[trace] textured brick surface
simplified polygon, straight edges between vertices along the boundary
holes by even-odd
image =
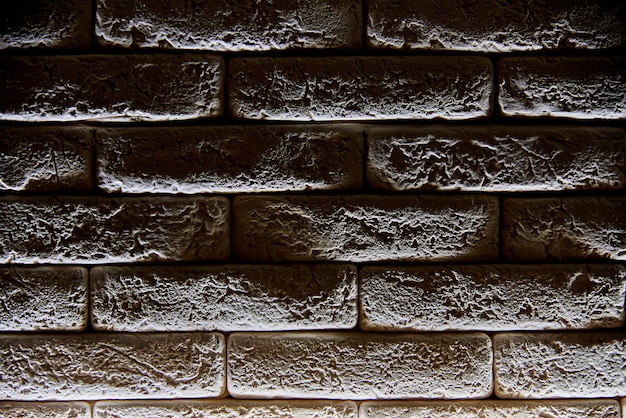
[[[93,197],[8,197],[0,198],[0,260],[4,263],[97,263],[168,260],[208,260],[225,258],[229,251],[229,205],[226,199],[218,197],[210,197],[179,199],[171,198],[129,198],[109,199]]]
[[[103,267],[91,269],[91,284],[92,300],[91,305],[92,325],[98,329],[121,331],[150,331],[159,330],[180,331],[209,330],[277,330],[343,328],[351,328],[357,324],[357,271],[352,265],[327,265],[274,266],[268,265],[233,265],[209,267]]]
[[[499,52],[568,49],[598,49],[619,46],[625,43],[623,27],[626,16],[626,9],[617,2],[578,0],[556,0],[533,6],[522,0],[468,2],[461,0],[432,0],[414,1],[368,0],[369,17],[367,31],[369,44],[375,47],[414,49],[458,50],[482,52]]]
[[[360,187],[362,178],[362,134],[358,128],[335,126],[239,126],[127,129],[98,130],[99,143],[98,166],[100,187],[109,192],[140,193],[146,192],[185,193],[220,192],[256,192],[325,189],[346,189]]]
[[[365,267],[360,271],[361,289],[361,327],[365,329],[394,331],[401,330],[436,331],[459,330],[505,330],[582,329],[598,327],[617,327],[624,323],[624,300],[626,296],[626,269],[616,265],[516,265],[460,266],[383,267]]]
[[[96,35],[101,44],[129,47],[149,47],[227,51],[259,51],[289,49],[358,47],[361,42],[361,3],[354,0],[276,0],[268,3],[248,0],[236,2],[221,0],[209,2],[199,2],[192,0],[177,1],[176,8],[161,0],[138,1],[108,0],[97,0]]]
[[[172,334],[115,334],[23,335],[12,335],[0,336],[0,366],[4,377],[0,382],[0,397],[10,400],[75,400],[114,399],[154,399],[208,397],[221,396],[225,386],[224,337],[219,334],[196,333],[192,334],[176,333]]]
[[[19,121],[69,121],[82,120],[105,121],[169,120],[187,119],[220,115],[222,111],[223,60],[214,55],[133,55],[123,56],[87,55],[83,56],[49,56],[9,57],[0,59],[0,119]]]
[[[386,334],[348,333],[239,333],[230,335],[228,342],[228,389],[232,396],[242,398],[274,398],[278,397],[364,399],[422,398],[477,398],[489,396],[492,386],[491,341],[487,335],[476,333],[454,334]]]
[[[503,200],[501,233],[502,247],[502,254],[510,260],[555,260],[578,259],[607,259],[626,260],[626,214],[624,197],[573,197],[563,198],[508,199]]]
[[[7,418],[91,418],[90,405],[86,402],[0,402],[0,416]]]
[[[514,126],[466,127],[452,127],[439,125],[419,127],[397,126],[373,128],[367,130],[368,145],[367,168],[368,181],[372,186],[389,190],[409,190],[424,189],[502,192],[527,191],[551,191],[614,188],[623,187],[625,182],[625,161],[626,137],[623,129],[591,127],[524,127]]]
[[[487,59],[480,57],[370,57],[276,58],[234,58],[229,65],[229,85],[230,107],[234,116],[245,118],[279,120],[429,119],[462,119],[483,117],[489,115],[492,90],[492,66]]]
[[[433,197],[429,196],[394,196],[266,196],[235,197],[233,205],[233,233],[237,238],[233,243],[233,252],[244,260],[333,260],[354,262],[384,260],[418,260],[427,261],[455,259],[460,260],[493,259],[497,253],[498,203],[495,198],[476,196]]]
[[[322,417],[335,418],[358,418],[358,408],[354,402],[346,401],[256,401],[220,400],[216,401],[130,402],[97,402],[94,406],[94,418],[125,418],[129,417],[178,418],[196,417],[201,418],[285,418],[289,417],[298,418],[318,418]]]
[[[42,267],[33,268],[25,267],[0,267],[0,331],[68,330],[80,330],[86,327],[88,318],[87,295],[88,270],[80,267]]]
[[[88,128],[27,127],[21,128],[1,127],[0,132],[0,189],[15,191],[85,191],[92,188],[92,133]]]
[[[518,57],[501,59],[498,63],[499,83],[499,102],[502,113],[506,116],[550,116],[581,119],[626,119],[626,60],[622,57],[609,58],[599,57]]]
[[[393,402],[365,402],[360,405],[360,418],[433,418],[464,417],[524,418],[535,417],[539,418],[548,417],[571,418],[620,418],[619,406],[615,400],[555,400],[551,401],[496,401],[416,402],[407,401]]]
[[[91,42],[91,2],[82,0],[22,0],[18,1],[4,2],[0,5],[0,49],[34,48],[85,49],[89,47]]]
[[[626,359],[626,337],[622,332],[610,333],[584,333],[498,334],[494,336],[495,364],[495,393],[500,398],[590,398],[626,396],[626,375],[623,370]]]

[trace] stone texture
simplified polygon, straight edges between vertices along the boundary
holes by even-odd
[[[491,111],[492,81],[493,73],[490,61],[482,57],[404,57],[313,57],[303,58],[285,57],[281,58],[263,57],[232,59],[229,64],[229,87],[230,109],[234,116],[243,118],[277,120],[364,120],[401,119],[468,119],[488,116]]]
[[[227,199],[219,197],[204,197],[180,199],[170,198],[118,198],[112,199],[92,197],[23,197],[8,196],[0,198],[0,263],[69,263],[76,262],[92,264],[166,260],[217,260],[226,258],[229,253],[229,204]]]
[[[502,255],[511,260],[556,260],[579,259],[605,259],[626,260],[626,201],[625,197],[584,197],[505,199],[502,204],[501,247]]]
[[[72,330],[82,330],[87,326],[88,314],[87,298],[88,288],[88,270],[80,267],[42,267],[33,268],[25,267],[6,267],[0,268],[0,331]]]
[[[620,46],[626,43],[626,36],[622,30],[626,21],[626,8],[618,2],[579,0],[555,0],[531,6],[527,1],[521,0],[467,2],[462,0],[428,0],[414,1],[368,0],[369,13],[367,31],[369,45],[375,47],[402,49],[458,50],[480,52],[497,52],[578,49],[600,49]]]
[[[22,0],[18,1],[4,2],[0,5],[0,49],[36,48],[45,49],[68,49],[81,50],[89,48],[91,41],[91,29],[92,11],[91,2],[82,0]]]
[[[360,407],[360,418],[432,418],[465,417],[516,418],[542,418],[546,417],[573,418],[620,418],[619,406],[615,400],[579,400],[527,401],[490,401],[427,402],[421,401],[371,402],[363,402]]]
[[[36,56],[6,57],[0,59],[0,120],[27,121],[76,121],[80,120],[124,122],[133,121],[160,121],[219,116],[222,110],[223,59],[213,55],[184,55],[132,55]]]
[[[626,396],[626,375],[623,368],[626,363],[626,337],[623,332],[607,333],[594,332],[590,333],[552,333],[498,334],[494,335],[495,381],[495,394],[501,398],[591,398]]]
[[[97,402],[94,406],[93,418],[126,418],[130,417],[171,418],[186,418],[190,417],[199,418],[299,418],[358,418],[358,408],[354,402],[346,401],[300,401],[296,400],[282,401],[262,401],[214,400],[212,401],[179,401],[125,402]]]
[[[0,127],[0,190],[21,191],[55,192],[62,191],[89,191],[92,187],[92,163],[93,157],[92,130],[82,127]]]
[[[225,385],[225,343],[222,334],[195,333],[147,334],[117,334],[6,335],[0,335],[0,366],[4,377],[0,382],[0,397],[10,400],[92,400],[112,398],[117,399],[154,399],[216,397],[222,395]]]
[[[259,51],[308,48],[351,48],[360,46],[361,30],[361,3],[354,0],[275,0],[271,2],[217,0],[209,2],[200,2],[193,0],[178,1],[175,8],[168,2],[161,0],[133,1],[117,0],[97,0],[96,35],[101,44],[114,46],[211,50],[218,51]]]
[[[100,187],[108,192],[139,193],[220,193],[286,191],[324,189],[349,189],[361,186],[363,142],[361,129],[349,126],[290,125],[289,126],[226,126],[118,129],[98,130],[98,175]]]
[[[0,402],[0,416],[7,418],[91,418],[90,407],[89,403],[85,402]]]
[[[238,237],[233,242],[233,252],[242,259],[253,261],[286,261],[327,260],[361,262],[384,260],[438,261],[443,260],[479,260],[492,259],[497,256],[498,224],[498,203],[496,198],[480,196],[394,196],[353,195],[349,196],[236,196],[233,205],[233,236]]]
[[[92,324],[96,329],[120,331],[197,331],[220,330],[224,331],[245,330],[249,331],[344,328],[353,328],[357,321],[357,272],[354,266],[333,264],[329,265],[294,265],[290,266],[250,265],[151,267],[97,267],[91,270],[91,308]]]
[[[622,57],[517,57],[500,59],[498,63],[499,85],[499,102],[502,113],[506,116],[525,116],[529,117],[548,116],[581,119],[626,119],[626,60]]]
[[[377,188],[395,191],[402,190],[452,190],[498,192],[578,190],[589,189],[610,189],[624,187],[625,183],[626,150],[626,135],[622,129],[597,127],[527,127],[514,126],[463,127],[440,126],[401,127],[395,126],[371,128],[367,130],[368,155],[367,160],[367,176],[369,184]]]
[[[492,389],[492,363],[491,340],[487,335],[476,333],[454,334],[378,334],[356,333],[238,333],[230,335],[228,342],[228,389],[231,396],[238,398],[328,398],[351,399],[436,398],[441,399],[487,397]]]
[[[626,296],[626,270],[620,265],[510,265],[468,266],[456,265],[452,266],[389,267],[372,266],[363,268],[360,273],[361,287],[360,299],[361,307],[361,329],[395,331],[402,330],[428,331],[473,330],[497,331],[506,330],[580,329],[603,327],[617,327],[623,325],[625,316],[624,303]]]

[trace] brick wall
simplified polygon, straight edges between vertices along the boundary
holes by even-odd
[[[626,284],[626,169],[626,7],[612,1],[556,0],[550,2],[433,0],[278,0],[263,2],[127,0],[23,0],[0,5],[0,288],[0,413],[4,417],[553,417],[626,417],[626,335],[624,331]]]

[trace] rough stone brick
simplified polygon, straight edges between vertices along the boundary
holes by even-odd
[[[238,333],[230,335],[228,342],[228,389],[231,396],[239,398],[317,398],[362,399],[427,398],[449,399],[454,398],[479,398],[488,396],[492,389],[492,361],[491,340],[487,335],[476,333],[452,334],[379,334],[357,333]]]
[[[19,127],[1,127],[0,132],[0,190],[57,192],[58,191],[86,191],[92,189],[92,162],[93,158],[92,143],[92,133],[89,129],[82,127]]]
[[[499,102],[502,113],[506,116],[526,116],[530,117],[547,116],[581,119],[626,119],[626,60],[621,57],[606,58],[602,57],[516,57],[500,59],[498,63],[499,83]]]
[[[207,193],[260,192],[323,189],[346,189],[360,187],[362,180],[362,162],[363,144],[361,129],[349,126],[230,126],[117,129],[99,130],[98,174],[100,187],[109,192],[139,193],[152,192]]]
[[[0,6],[0,49],[34,48],[81,49],[88,49],[91,43],[91,31],[92,11],[91,2],[82,0],[21,0],[3,2]]]
[[[626,260],[626,197],[592,197],[504,199],[502,209],[502,224],[501,228],[502,254],[510,260],[555,260],[578,259],[607,259]]]
[[[130,55],[120,56],[108,55],[8,57],[0,59],[0,120],[29,121],[73,121],[80,120],[121,122],[143,120],[157,121],[187,119],[221,115],[222,106],[223,60],[215,55],[184,55]]]
[[[491,113],[492,79],[492,66],[488,59],[481,57],[404,57],[286,57],[282,58],[262,57],[233,59],[229,64],[229,95],[231,112],[237,117],[256,119],[283,120],[338,120],[425,119],[467,119],[484,117]]]
[[[275,0],[269,3],[248,0],[236,2],[224,0],[201,2],[190,0],[177,1],[176,8],[160,0],[139,1],[109,0],[97,0],[96,35],[101,44],[128,47],[141,47],[212,50],[217,51],[257,51],[310,48],[351,48],[360,46],[361,30],[361,1],[349,0]]]
[[[412,49],[459,50],[481,52],[499,52],[565,49],[596,49],[616,47],[626,43],[623,27],[626,20],[626,9],[617,2],[608,2],[581,0],[557,0],[530,6],[527,1],[521,0],[467,2],[460,0],[435,0],[411,1],[369,0],[368,9],[369,13],[367,31],[369,45],[374,47]]]
[[[382,196],[363,195],[355,196],[236,196],[233,205],[233,235],[238,238],[232,242],[234,253],[245,260],[281,261],[328,260],[362,262],[382,260],[411,260],[424,261],[447,260],[477,260],[492,259],[497,256],[498,224],[498,203],[496,198],[480,196],[395,196]]]
[[[9,400],[76,400],[121,399],[154,399],[216,397],[222,395],[225,385],[225,341],[221,334],[198,333],[142,334],[123,334],[119,334],[0,335],[0,366],[4,377],[0,382],[0,397]]]
[[[95,264],[125,262],[168,260],[217,260],[227,258],[229,251],[229,205],[227,199],[219,197],[204,197],[180,199],[172,198],[128,198],[110,199],[94,197],[7,197],[0,198],[0,262],[5,263],[62,263],[75,262]]]
[[[594,332],[590,333],[540,333],[498,334],[494,336],[495,380],[495,394],[501,398],[591,398],[626,396],[626,375],[623,368],[626,363],[626,336],[621,332],[609,333]]]
[[[4,418],[91,418],[90,407],[89,403],[85,402],[0,402],[0,415]]]
[[[625,322],[624,302],[626,295],[626,270],[620,265],[513,265],[459,266],[385,267],[365,267],[360,271],[361,289],[361,329],[392,331],[402,330],[433,331],[464,330],[483,330],[488,331],[511,330],[576,329],[604,327],[618,327]]]
[[[0,331],[70,330],[80,330],[85,328],[87,324],[87,294],[88,270],[80,267],[42,267],[33,268],[25,267],[0,267]]]
[[[198,331],[221,330],[225,331],[244,330],[252,331],[338,328],[353,328],[357,321],[357,272],[354,266],[333,264],[329,265],[274,266],[270,265],[238,265],[191,267],[102,267],[91,269],[91,308],[92,324],[96,329],[122,331]]]
[[[198,401],[166,401],[138,402],[126,401],[118,402],[112,401],[95,403],[93,414],[94,418],[124,418],[128,417],[175,418],[186,418],[191,416],[201,418],[288,418],[318,418],[322,417],[337,418],[358,418],[358,408],[354,402],[346,401],[302,401],[298,400],[280,401],[256,401],[222,400]]]
[[[538,417],[581,418],[620,418],[619,406],[615,400],[604,400],[507,401],[472,401],[440,402],[408,401],[382,402],[363,402],[360,407],[360,418],[431,418],[470,417],[519,418]]]
[[[622,129],[595,127],[522,127],[516,126],[464,127],[428,126],[424,127],[388,127],[370,128],[367,132],[368,141],[367,174],[369,184],[375,187],[394,191],[423,189],[501,192],[532,191],[552,191],[590,189],[619,188],[625,186],[626,146],[626,135]]]

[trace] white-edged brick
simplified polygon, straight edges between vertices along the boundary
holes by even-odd
[[[343,329],[355,327],[357,320],[357,272],[355,267],[350,265],[329,264],[325,265],[234,265],[204,266],[96,267],[91,270],[91,317],[93,327],[100,330],[123,331],[244,331],[319,329]]]
[[[508,330],[581,329],[622,326],[625,322],[626,271],[621,265],[511,265],[397,266],[367,266],[360,270],[360,324],[362,329],[385,331],[434,331],[467,330],[501,331]]]
[[[233,235],[238,238],[233,241],[233,252],[242,259],[252,261],[299,261],[326,260],[359,262],[387,260],[437,261],[444,260],[488,260],[497,256],[498,224],[498,202],[496,198],[481,196],[397,196],[354,195],[350,196],[236,196],[233,202]]]
[[[121,262],[154,261],[217,260],[226,258],[229,253],[229,201],[223,197],[149,198],[51,197],[25,197],[8,196],[0,198],[0,263],[78,263],[97,264]]]
[[[358,418],[358,408],[354,402],[346,401],[311,401],[295,400],[247,401],[225,400],[156,401],[103,401],[94,403],[93,418],[125,418],[134,417],[141,418],[145,417],[156,418],[186,418],[190,417],[199,418],[337,418]]]
[[[427,56],[373,57],[271,57],[237,58],[229,61],[229,102],[231,111],[235,117],[251,119],[315,121],[332,120],[439,119],[452,120],[482,118],[491,114],[492,83],[493,73],[491,62],[483,57],[431,57]]]
[[[499,92],[498,100],[502,113],[506,116],[518,116],[533,117],[548,116],[579,119],[626,119],[626,59],[618,57],[516,57],[500,59],[497,65]]]
[[[87,325],[88,317],[88,272],[86,268],[65,266],[51,267],[47,266],[31,267],[23,267],[0,267],[0,331],[30,331],[47,330],[76,331],[84,329]]]
[[[139,193],[227,193],[292,191],[330,189],[350,189],[362,186],[363,139],[361,129],[357,127],[330,125],[296,125],[248,126],[175,127],[115,129],[98,129],[98,180],[100,188],[108,192]]]
[[[4,418],[91,418],[91,408],[88,402],[0,402],[0,415]]]
[[[442,418],[455,417],[472,418],[476,417],[511,418],[539,418],[548,417],[571,418],[620,418],[619,404],[614,400],[603,399],[596,400],[561,400],[539,401],[501,401],[497,400],[477,401],[452,401],[432,402],[418,401],[364,402],[360,405],[360,418]]]
[[[495,389],[495,394],[501,398],[523,398],[540,399],[563,398],[593,398],[626,396],[626,375],[623,368],[626,363],[626,337],[623,332],[599,332],[579,333],[504,333],[494,335]]]
[[[225,341],[221,334],[200,333],[140,334],[82,334],[0,335],[0,368],[4,376],[0,383],[0,398],[25,401],[46,400],[152,399],[218,397],[223,394],[225,387]]]
[[[492,389],[492,359],[491,340],[487,335],[478,333],[411,334],[327,333],[235,333],[228,337],[228,392],[235,398],[319,398],[342,399],[398,399],[413,398],[444,399],[488,397]]]
[[[626,135],[623,129],[606,127],[590,127],[462,126],[387,126],[367,129],[367,178],[369,184],[377,188],[395,191],[414,190],[451,190],[497,192],[582,190],[589,189],[613,189],[623,187],[625,183],[625,164]]]
[[[356,0],[276,0],[269,2],[216,0],[199,3],[193,0],[178,1],[175,7],[157,0],[97,0],[97,5],[95,34],[100,44],[120,47],[182,49],[225,51],[258,51],[311,48],[353,48],[361,45],[361,3]]]

